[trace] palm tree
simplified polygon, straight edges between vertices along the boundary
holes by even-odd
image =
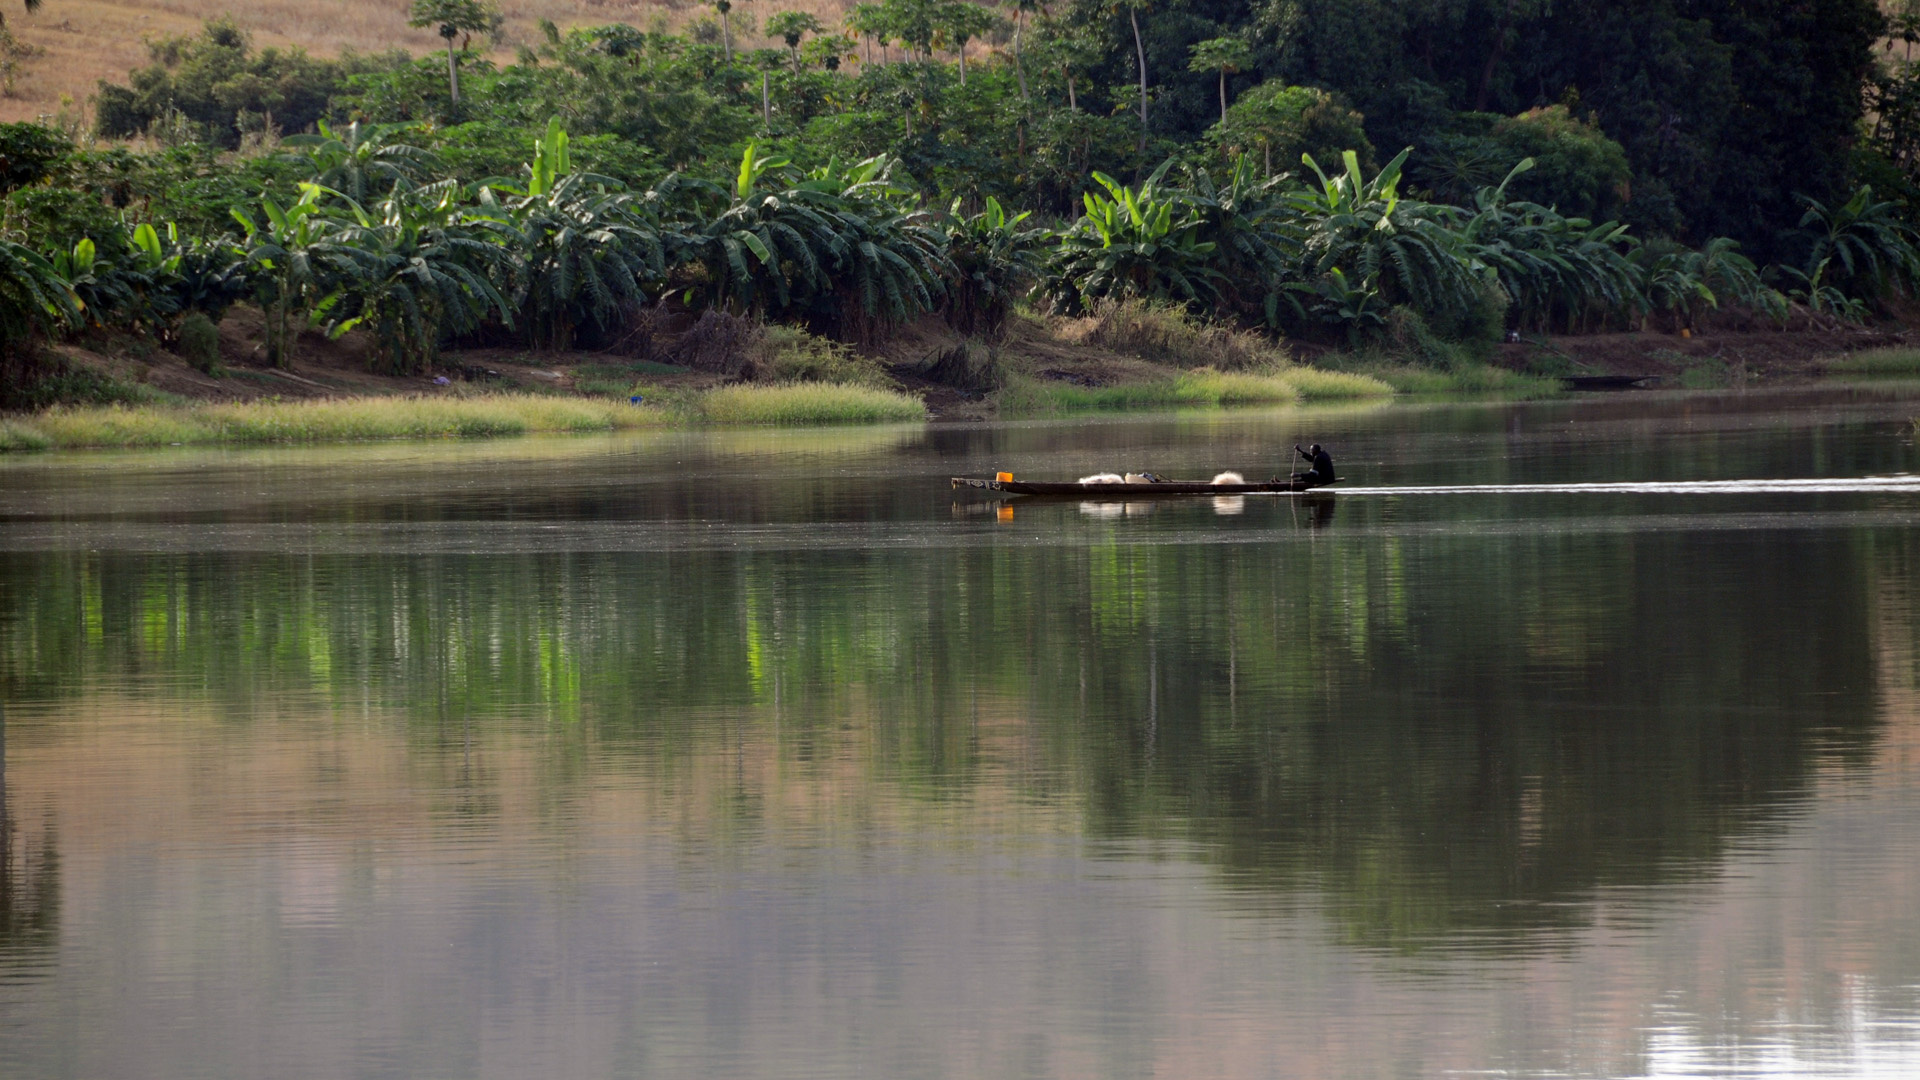
[[[454,38],[480,31],[492,35],[499,31],[503,18],[498,8],[486,0],[412,0],[408,25],[418,28],[437,25],[437,33],[447,42],[450,95],[454,105],[458,106],[459,94]]]
[[[843,19],[843,25],[860,36],[863,48],[862,61],[864,65],[872,65],[872,40],[880,35],[885,25],[885,20],[879,5],[872,3],[859,3],[849,9]]]
[[[1015,15],[1015,28],[1013,38],[1015,68],[1022,99],[1027,100],[1029,96],[1028,86],[1024,74],[1022,50],[1022,32],[1024,28],[1025,17],[1028,13],[1044,10],[1039,0],[1011,0]]]
[[[1115,14],[1124,9],[1127,13],[1135,42],[1138,68],[1140,131],[1139,148],[1144,152],[1148,135],[1148,91],[1147,70],[1143,39],[1138,17],[1141,10],[1150,8],[1152,0],[1106,0],[1106,9]]]
[[[769,133],[771,129],[770,110],[770,72],[786,61],[778,49],[755,49],[749,56],[753,66],[759,68],[762,73],[763,131]]]
[[[964,0],[952,0],[941,6],[935,16],[935,22],[942,36],[958,55],[960,81],[963,88],[967,82],[965,47],[971,39],[984,34],[994,26],[996,19],[991,11]]]
[[[767,20],[765,32],[783,39],[790,51],[794,73],[800,74],[800,64],[799,45],[805,34],[812,33],[817,34],[825,28],[813,14],[790,10],[776,13]]]
[[[712,4],[721,19],[723,34],[723,45],[725,58],[727,66],[731,68],[733,61],[731,45],[729,14],[732,6],[730,0],[712,0]]]
[[[1224,36],[1200,42],[1190,47],[1190,71],[1217,71],[1219,75],[1219,97],[1222,126],[1227,122],[1226,76],[1244,69],[1250,59],[1251,49],[1244,39],[1233,36]]]

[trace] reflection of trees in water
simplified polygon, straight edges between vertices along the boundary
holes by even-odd
[[[979,737],[982,708],[1014,715],[1025,730],[1019,781],[1027,798],[1076,801],[1091,832],[1107,837],[1170,836],[1201,841],[1250,904],[1314,886],[1359,942],[1395,943],[1460,929],[1569,925],[1585,916],[1567,905],[1598,886],[1648,884],[1693,876],[1802,790],[1821,755],[1861,755],[1875,736],[1872,562],[1847,532],[1398,535],[1335,529],[1283,544],[1023,547],[871,552],[692,552],[468,558],[22,557],[0,570],[0,677],[17,692],[70,696],[98,679],[194,689],[240,723],[269,695],[311,692],[341,708],[399,709],[419,747],[455,764],[449,794],[467,813],[489,813],[485,771],[468,767],[473,728],[533,714],[552,723],[543,775],[564,800],[612,755],[671,776],[741,742],[740,722],[779,724],[768,744],[789,762],[821,760],[858,725],[866,756],[857,782],[940,800],[973,791],[1006,763]],[[1341,525],[1374,523],[1379,504],[1343,507]],[[714,813],[753,814],[760,800],[745,790]]]
[[[59,868],[52,823],[43,824],[36,839],[21,835],[21,824],[11,815],[5,775],[6,722],[4,706],[0,704],[0,969],[50,949],[57,940],[60,892]]]

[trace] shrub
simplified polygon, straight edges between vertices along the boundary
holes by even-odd
[[[1086,341],[1150,360],[1185,367],[1209,367],[1230,370],[1270,367],[1290,362],[1283,348],[1258,334],[1202,323],[1174,304],[1135,299],[1101,300],[1094,305]]]
[[[72,152],[73,146],[65,134],[43,125],[31,123],[0,123],[0,195],[40,182],[49,176],[55,164]]]
[[[721,308],[709,307],[663,354],[674,363],[696,370],[732,376],[740,373],[753,359],[761,328],[757,322],[734,315]]]
[[[1228,158],[1246,154],[1263,163],[1266,175],[1298,169],[1304,154],[1323,160],[1338,160],[1343,152],[1354,151],[1365,169],[1373,168],[1374,146],[1366,136],[1363,116],[1323,89],[1289,85],[1283,80],[1270,80],[1240,95],[1227,110],[1225,123],[1215,124],[1206,135],[1207,141]]]
[[[100,83],[95,128],[105,138],[127,138],[146,133],[171,117],[191,141],[208,141],[227,148],[237,147],[244,128],[303,132],[329,113],[330,99],[341,92],[351,75],[389,70],[409,61],[403,50],[368,57],[345,51],[338,60],[313,58],[300,49],[253,51],[246,33],[228,17],[208,20],[199,35],[171,37],[148,43],[153,64],[130,72],[128,86]]]
[[[992,391],[1003,385],[1006,379],[1006,371],[995,348],[979,341],[965,340],[931,353],[916,370],[917,375],[937,384],[968,391]]]
[[[1574,117],[1565,105],[1555,105],[1508,117],[1474,113],[1456,114],[1452,122],[1456,130],[1427,139],[1415,177],[1441,200],[1468,205],[1477,189],[1496,184],[1523,160],[1532,159],[1535,165],[1512,182],[1512,197],[1554,208],[1566,216],[1597,219],[1619,215],[1632,194],[1633,175],[1624,149],[1593,124]]]
[[[813,382],[886,388],[890,380],[877,361],[857,353],[849,346],[818,337],[798,328],[775,324],[763,327],[751,350],[753,379],[771,382]]]
[[[222,373],[219,333],[216,324],[204,313],[195,311],[188,314],[181,322],[177,332],[178,351],[189,365],[205,374],[216,376]]]

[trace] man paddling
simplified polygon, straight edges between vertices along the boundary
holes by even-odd
[[[1318,486],[1333,483],[1336,478],[1333,463],[1330,456],[1320,444],[1313,444],[1309,449],[1303,450],[1297,444],[1293,447],[1299,455],[1311,464],[1308,472],[1293,474],[1292,479],[1308,486]]]

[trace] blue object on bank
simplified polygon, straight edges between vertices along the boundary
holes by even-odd
[[[643,395],[632,395],[629,399],[631,403],[636,405],[643,404],[645,400]]]

